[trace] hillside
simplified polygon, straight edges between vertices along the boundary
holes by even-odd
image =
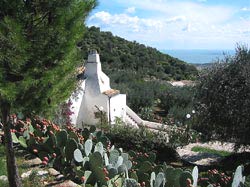
[[[162,117],[166,117],[169,112],[175,105],[176,111],[183,111],[179,108],[184,108],[189,107],[193,91],[188,88],[174,88],[167,82],[170,80],[194,79],[198,71],[195,67],[168,55],[164,54],[153,48],[135,42],[131,42],[117,36],[113,36],[111,32],[101,32],[99,28],[93,27],[87,29],[84,39],[79,43],[79,47],[81,47],[85,60],[87,57],[87,52],[91,49],[97,49],[100,54],[103,70],[110,78],[112,88],[119,89],[123,93],[127,94],[127,103],[133,110],[141,115],[145,119],[157,118],[153,113],[159,113],[156,111],[162,111]]]
[[[96,49],[99,51],[104,71],[111,77],[115,78],[114,82],[118,82],[121,76],[131,74],[139,79],[146,79],[173,80],[192,79],[198,73],[195,67],[184,62],[178,59],[162,53],[154,48],[143,45],[136,42],[131,42],[124,39],[120,37],[113,36],[111,32],[101,32],[99,28],[92,27],[88,28],[83,41],[79,43],[79,44],[83,51],[86,53],[84,57],[87,58],[87,53],[85,52],[91,49]]]

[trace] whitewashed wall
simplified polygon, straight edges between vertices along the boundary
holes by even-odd
[[[110,80],[108,76],[104,73],[102,71],[99,54],[93,51],[88,57],[88,60],[85,66],[85,71],[84,75],[86,78],[81,86],[82,91],[79,94],[77,100],[73,100],[72,111],[75,113],[71,117],[72,123],[76,125],[80,128],[82,127],[82,124],[93,125],[97,124],[100,120],[95,118],[95,113],[98,112],[97,106],[98,108],[102,107],[104,112],[106,112],[108,120],[109,118],[109,110],[110,112],[111,122],[115,122],[115,117],[118,117],[125,121],[126,111],[126,94],[119,94],[115,96],[110,99],[110,111],[109,109],[109,97],[102,93],[110,89]]]
[[[110,111],[111,123],[113,124],[115,121],[116,117],[118,117],[122,119],[122,121],[125,121],[126,111],[126,95],[124,94],[121,94],[111,97],[110,102]]]

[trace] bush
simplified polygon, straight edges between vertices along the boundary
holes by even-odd
[[[250,101],[250,50],[245,47],[238,47],[236,50],[236,55],[232,57],[225,57],[225,59],[216,64],[211,68],[201,74],[198,87],[198,91],[196,96],[197,102],[197,108],[199,124],[195,127],[209,137],[213,136],[223,141],[231,141],[235,142],[237,146],[242,145],[248,145],[250,142]]]
[[[168,142],[166,135],[164,137],[164,134],[160,132],[158,133],[153,132],[145,128],[135,129],[137,128],[131,128],[131,126],[128,126],[124,124],[116,124],[116,126],[115,126],[110,129],[110,133],[106,134],[107,136],[113,144],[117,147],[121,147],[125,150],[130,151],[128,150],[133,150],[139,152],[153,152],[157,153],[157,161],[164,161],[168,162],[175,161],[179,159],[179,154],[175,151],[175,147],[172,147]]]
[[[176,119],[177,120],[182,121],[185,116],[187,111],[192,111],[193,99],[195,91],[194,87],[190,86],[178,87],[173,86],[169,86],[159,96],[160,100],[161,100],[160,107],[164,109],[166,112],[167,113],[173,115]],[[184,116],[183,114],[184,111]]]

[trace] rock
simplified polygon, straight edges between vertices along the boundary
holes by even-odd
[[[76,187],[81,186],[75,183],[70,180],[67,180],[62,183],[56,185],[53,187]]]
[[[21,174],[21,178],[25,178],[29,177],[32,171],[32,170],[29,171]]]
[[[49,172],[48,171],[40,170],[38,171],[37,172],[38,177],[39,176],[43,176],[49,174]]]
[[[40,160],[37,156],[35,159],[28,160],[24,161],[24,165],[26,165],[30,167],[35,166],[42,164],[41,158]]]
[[[64,177],[65,176],[61,174],[57,176],[56,179],[58,181],[62,180]]]
[[[1,177],[0,175],[0,180],[3,181],[7,181],[8,179],[8,177],[4,175],[2,175]]]
[[[25,178],[29,177],[32,173],[33,172],[35,172],[36,175],[41,177],[46,175],[50,172],[42,170],[37,171],[35,170],[34,170],[30,170],[26,172],[21,175],[21,178]]]
[[[60,175],[60,172],[59,172],[53,168],[49,168],[48,171],[50,175],[55,176]]]

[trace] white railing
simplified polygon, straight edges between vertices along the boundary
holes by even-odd
[[[126,109],[126,114],[130,119],[126,120],[129,122],[132,120],[137,126],[143,126],[150,129],[155,130],[167,131],[169,129],[167,125],[164,125],[159,123],[148,121],[143,120],[131,109],[127,106]],[[134,125],[133,123],[132,125]]]
[[[145,123],[144,122],[134,111],[127,106],[126,107],[126,111],[127,115],[133,119],[138,125]]]

